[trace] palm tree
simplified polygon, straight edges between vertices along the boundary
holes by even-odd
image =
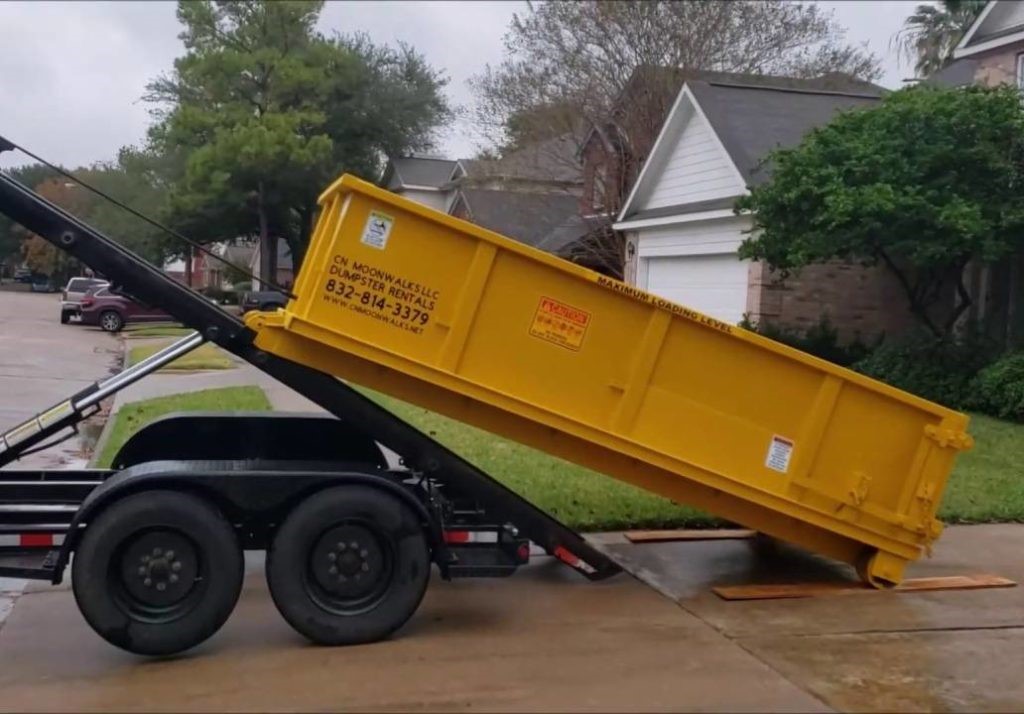
[[[953,50],[964,34],[987,4],[987,0],[939,0],[937,4],[919,4],[912,15],[907,17],[902,28],[895,38],[902,56],[913,61],[916,74],[921,77],[926,77],[947,65],[952,59]]]

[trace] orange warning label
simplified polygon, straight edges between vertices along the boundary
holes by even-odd
[[[546,297],[542,297],[536,311],[530,331],[531,335],[571,350],[578,350],[581,346],[592,315],[585,311]]]

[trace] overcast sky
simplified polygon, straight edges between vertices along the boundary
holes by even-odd
[[[74,167],[112,158],[121,145],[142,142],[150,119],[146,106],[139,99],[148,80],[172,68],[173,59],[182,52],[174,2],[0,2],[0,134],[53,161]],[[472,102],[466,80],[488,63],[497,64],[503,56],[502,36],[513,14],[526,10],[524,1],[490,2],[328,2],[322,16],[321,30],[346,32],[365,31],[378,43],[408,42],[418,48],[432,65],[445,71],[449,79],[448,94],[455,105]],[[874,0],[841,0],[818,3],[834,11],[839,23],[847,29],[847,40],[866,44],[884,60],[883,86],[895,88],[912,70],[899,66],[889,40],[918,2]],[[457,125],[445,135],[436,153],[459,157],[475,154],[476,142],[469,126]],[[7,153],[0,160],[3,167],[25,163],[26,159]]]

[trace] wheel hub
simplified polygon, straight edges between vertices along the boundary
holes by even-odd
[[[321,536],[313,550],[311,568],[315,581],[330,595],[346,600],[363,598],[373,593],[385,575],[385,557],[377,536],[369,529],[361,525],[347,524],[332,528]]]
[[[121,578],[126,591],[139,604],[151,607],[167,607],[183,599],[191,590],[198,576],[198,561],[195,547],[183,536],[175,531],[149,531],[137,538],[125,549],[122,559]]]

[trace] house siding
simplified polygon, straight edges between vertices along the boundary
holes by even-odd
[[[1002,84],[1017,84],[1017,56],[1024,52],[1024,42],[1012,46],[1000,48],[989,53],[978,57],[978,64],[974,78],[976,84],[992,87]]]
[[[648,199],[641,203],[642,210],[652,209],[700,201],[742,195],[744,187],[737,173],[706,120],[699,115],[692,114],[683,129],[659,176],[651,177],[652,185]]]

